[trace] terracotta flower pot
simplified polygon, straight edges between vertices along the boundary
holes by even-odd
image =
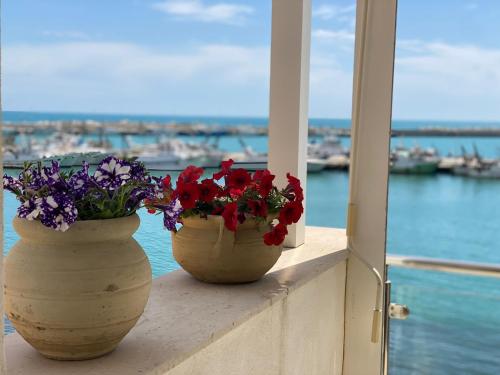
[[[105,220],[77,221],[65,232],[58,232],[44,226],[39,222],[15,218],[13,224],[21,238],[9,252],[5,265],[5,311],[18,333],[45,357],[62,360],[80,360],[98,357],[112,351],[135,324],[143,312],[151,287],[151,268],[145,253],[132,236],[139,226],[139,218],[135,214],[128,217]]]
[[[172,232],[173,253],[176,260],[186,271],[199,280],[212,283],[242,283],[255,281],[261,278],[277,261],[281,254],[283,246],[267,246],[263,241],[263,236],[269,229],[269,225],[265,223],[259,223],[253,220],[248,220],[242,224],[238,225],[236,232],[232,232],[225,228],[223,218],[219,216],[210,216],[206,219],[194,217],[183,219],[183,227],[176,233]]]

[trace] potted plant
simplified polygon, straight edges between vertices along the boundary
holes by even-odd
[[[267,170],[256,171],[253,175],[244,169],[232,169],[233,160],[222,162],[222,170],[216,173],[210,178],[200,179],[204,173],[204,169],[193,166],[187,167],[178,177],[175,189],[172,187],[169,176],[163,181],[164,203],[177,208],[170,212],[170,221],[168,227],[172,232],[173,255],[182,268],[199,280],[212,283],[240,283],[258,280],[273,266],[281,255],[284,239],[287,233],[287,226],[298,221],[303,213],[303,191],[297,178],[287,174],[288,184],[282,191],[272,184],[275,177]],[[175,225],[174,218],[183,225],[178,231]],[[155,212],[155,208],[151,207],[150,212]]]
[[[63,172],[56,161],[47,166],[27,164],[17,179],[4,175],[3,188],[15,194],[20,203],[13,225],[20,238],[10,251],[5,262],[5,310],[9,319],[21,336],[46,357],[64,360],[78,360],[98,357],[113,350],[134,325],[144,310],[151,288],[151,267],[143,249],[132,237],[140,224],[136,211],[145,199],[162,200],[161,179],[151,179],[142,164],[109,156],[100,163],[93,174],[89,173],[89,167],[86,163],[77,172]]]

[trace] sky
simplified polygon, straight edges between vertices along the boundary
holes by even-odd
[[[269,52],[271,28],[271,0],[240,1],[236,0],[5,0],[2,5],[2,97],[4,110],[189,115],[267,116],[269,96]],[[399,119],[472,120],[498,121],[500,115],[500,0],[399,0],[395,72],[393,118]],[[349,118],[351,113],[355,7],[354,0],[313,0],[310,88],[310,118]]]

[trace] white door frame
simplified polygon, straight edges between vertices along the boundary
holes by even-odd
[[[351,144],[348,233],[348,247],[353,250],[383,275],[385,270],[388,182],[393,86],[397,0],[357,0],[356,31]],[[380,306],[382,296],[377,294],[377,281],[372,272],[357,257],[349,256],[346,285],[344,358],[343,375],[372,375],[381,374],[383,342],[381,336],[383,319],[375,320],[373,311],[376,297]],[[372,332],[376,337],[372,341]],[[372,330],[373,323],[376,329]]]

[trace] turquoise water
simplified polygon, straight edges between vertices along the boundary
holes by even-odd
[[[437,374],[496,375],[500,373],[500,280],[403,269],[392,269],[389,274],[393,282],[393,300],[410,306],[412,316],[406,321],[393,321],[391,328],[391,375]],[[482,181],[446,175],[428,176],[391,176],[389,187],[388,248],[388,253],[500,263],[500,181]],[[346,207],[348,192],[348,175],[344,172],[326,172],[307,176],[307,225],[345,227]],[[171,255],[170,234],[162,228],[160,219],[141,211],[141,227],[135,236],[148,253],[155,277],[178,268]],[[416,142],[424,146],[436,146],[443,153],[456,150],[463,144],[471,150],[474,142],[482,153],[489,156],[498,156],[499,139],[463,138],[420,138],[403,140],[409,146]],[[9,249],[18,238],[11,228],[11,219],[15,213],[16,201],[12,196],[6,194],[4,211],[5,225],[5,249]],[[266,137],[245,137],[246,142],[259,151],[267,148]],[[237,139],[223,136],[220,147],[232,151],[239,147]],[[395,127],[426,126],[437,122],[396,122]],[[234,119],[213,119],[214,123],[231,123]],[[462,123],[446,123],[450,126],[467,126]],[[259,119],[256,123],[265,124],[265,119]],[[250,123],[253,119],[246,119],[241,123]],[[348,125],[348,120],[342,120],[344,126]],[[30,115],[39,120],[41,115]],[[333,125],[340,120],[330,120]]]
[[[406,321],[392,321],[391,338],[391,356],[392,374],[500,374],[500,280],[456,275],[425,271],[393,268],[389,275],[394,284],[392,301],[408,304],[411,310],[411,317]],[[390,176],[388,239],[387,249],[389,253],[500,263],[500,181],[481,181],[442,175],[434,177],[420,177]]]

